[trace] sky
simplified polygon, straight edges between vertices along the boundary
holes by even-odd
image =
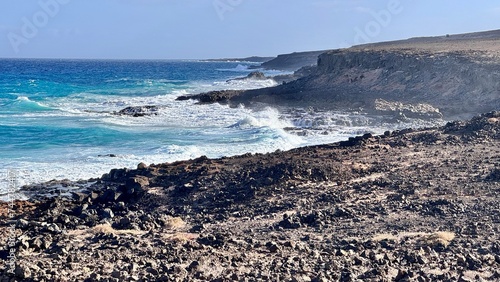
[[[386,41],[421,36],[434,36],[500,29],[500,2],[496,0],[473,1],[467,0],[0,0],[0,58],[63,58],[86,59],[196,59],[259,56],[271,56],[298,51],[336,49],[364,43]]]

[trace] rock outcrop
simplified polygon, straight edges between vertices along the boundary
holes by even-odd
[[[290,71],[295,71],[303,67],[312,66],[317,64],[317,60],[319,55],[325,52],[326,50],[322,51],[299,52],[295,52],[290,54],[283,54],[279,55],[275,58],[269,61],[262,63],[260,67],[267,69],[281,70]]]
[[[200,104],[201,103],[216,103],[214,102],[223,103],[227,103],[234,97],[239,95],[246,91],[240,90],[222,90],[220,91],[212,91],[210,92],[193,95],[185,95],[177,97],[176,100],[179,101],[194,100],[198,100]]]
[[[157,115],[159,110],[159,106],[149,105],[147,106],[130,106],[123,109],[119,111],[114,113],[114,114],[119,115],[125,115],[135,117],[141,117],[151,115]]]
[[[313,107],[335,110],[350,110],[372,112],[378,112],[376,101],[381,99],[388,102],[413,105],[426,104],[438,110],[446,118],[467,118],[475,114],[500,109],[500,31],[457,36],[416,39],[359,46],[346,49],[328,51],[320,54],[316,66],[311,68],[299,79],[270,88],[244,91],[232,96],[228,99],[235,103],[244,103],[248,105],[259,102],[288,106]]]
[[[247,80],[262,80],[271,79],[267,77],[266,78],[265,74],[259,71],[255,71],[250,73],[245,77],[237,78],[229,80],[228,79],[228,83],[230,81]]]

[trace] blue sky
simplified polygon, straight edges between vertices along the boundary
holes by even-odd
[[[358,43],[376,42],[420,36],[440,35],[500,29],[500,2],[491,0],[477,1],[451,0],[224,0],[0,0],[0,57],[15,58],[96,58],[119,59],[192,59],[248,56],[253,55],[267,56],[298,51],[331,49],[349,46]]]

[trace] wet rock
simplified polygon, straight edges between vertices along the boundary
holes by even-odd
[[[117,112],[115,112],[115,114],[120,115],[125,115],[135,117],[140,117],[152,115],[157,115],[159,110],[159,106],[131,106],[126,108],[125,108]]]
[[[246,77],[233,79],[226,81],[229,82],[234,81],[249,80],[247,79],[256,80],[264,80],[268,79],[262,72],[258,71],[254,71],[254,72],[249,73]]]
[[[107,157],[114,158],[118,156],[114,154],[113,154],[108,154],[104,155],[98,155],[98,157]]]
[[[201,103],[215,103],[217,102],[222,103],[227,102],[232,98],[244,93],[244,91],[240,90],[224,90],[220,91],[215,91],[194,95],[184,96],[180,96],[175,100],[181,101],[193,99],[191,100],[197,100]]]

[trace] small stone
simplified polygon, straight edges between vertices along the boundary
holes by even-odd
[[[19,242],[20,246],[27,250],[28,248],[29,250],[30,246],[29,242],[30,238],[26,235],[24,235],[19,238]]]
[[[269,242],[265,244],[267,245],[266,246],[268,250],[272,253],[278,252],[280,248],[278,244],[274,242]]]
[[[293,249],[295,249],[296,245],[296,244],[295,242],[290,240],[291,241],[286,241],[284,244],[284,246],[289,247]]]
[[[468,265],[468,269],[471,270],[479,270],[482,266],[482,262],[474,256],[469,254],[466,259]]]
[[[139,267],[137,263],[131,263],[129,266],[129,272],[133,272],[137,271]]]
[[[417,255],[417,257],[416,258],[418,263],[423,264],[428,264],[429,261],[428,260],[424,255]]]
[[[113,189],[110,188],[106,190],[100,198],[101,201],[104,202],[116,202],[122,195],[122,193]]]
[[[310,282],[312,281],[311,278],[305,275],[302,275],[294,277],[292,279],[293,282]]]
[[[114,278],[120,278],[121,276],[120,271],[116,270],[114,270],[113,272],[112,270],[111,276]]]
[[[24,279],[30,279],[31,277],[31,271],[29,267],[25,265],[17,265],[14,272],[16,277],[18,277]]]
[[[140,192],[146,187],[150,184],[148,178],[143,176],[135,176],[137,177],[130,178],[127,180],[126,185],[126,193],[129,195]]]
[[[36,250],[40,250],[42,247],[42,239],[41,241],[40,237],[36,237],[38,238],[33,239],[30,245],[32,247]]]
[[[27,229],[25,228],[29,227],[29,223],[28,221],[23,219],[19,219],[16,223],[16,227],[20,229]]]
[[[484,255],[482,259],[486,264],[491,266],[492,265],[495,263],[495,256],[494,256],[491,254],[488,254]]]
[[[113,211],[109,208],[106,208],[102,211],[101,215],[104,219],[109,218],[113,218],[114,216],[114,215]]]
[[[99,198],[99,194],[96,192],[94,191],[89,194],[89,199],[92,201],[94,201]]]
[[[87,194],[78,192],[73,192],[72,195],[72,197],[75,201],[80,203],[84,201],[88,196]]]
[[[188,270],[191,271],[197,270],[200,265],[201,264],[197,261],[193,261],[188,267]]]
[[[150,267],[146,269],[147,272],[155,276],[158,276],[159,274],[158,270],[157,270],[153,268]]]
[[[338,256],[346,256],[350,253],[347,251],[342,249],[338,249],[335,255]]]
[[[312,281],[317,282],[328,282],[329,280],[323,276],[321,276],[314,278],[314,280]]]
[[[46,229],[50,232],[56,233],[60,233],[62,232],[58,225],[54,223],[50,224],[49,224]]]
[[[466,262],[466,258],[462,255],[461,254],[457,255],[457,263],[462,266],[465,266]]]
[[[188,274],[187,270],[184,268],[179,266],[175,266],[173,271],[176,276],[182,279],[183,278],[187,276]]]

